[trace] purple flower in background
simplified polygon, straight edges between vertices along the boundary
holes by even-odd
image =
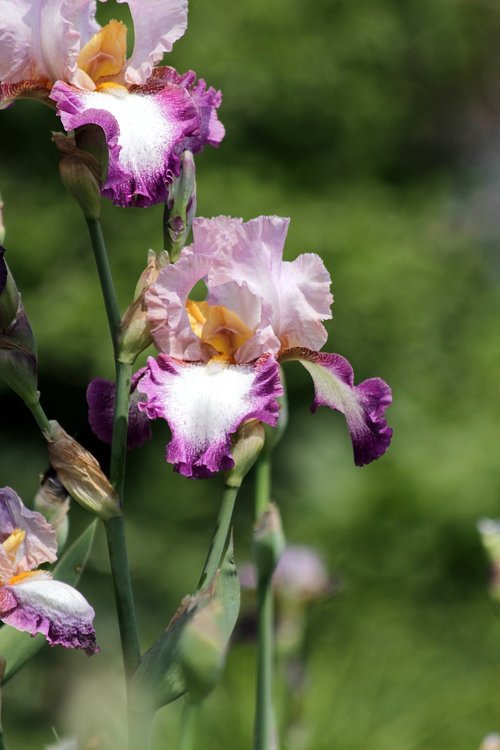
[[[389,445],[392,431],[385,422],[384,413],[391,400],[391,392],[384,380],[373,378],[355,387],[351,365],[339,355],[318,352],[328,337],[322,321],[331,317],[330,277],[318,254],[302,254],[294,262],[283,262],[282,255],[289,220],[277,217],[261,217],[245,223],[240,219],[220,217],[212,219],[195,219],[193,223],[194,243],[183,250],[177,262],[162,269],[156,282],[145,296],[153,340],[160,353],[156,359],[149,358],[146,371],[136,387],[148,400],[137,405],[151,419],[164,418],[170,426],[173,438],[167,449],[167,458],[181,474],[191,477],[205,477],[232,467],[231,437],[242,423],[250,419],[258,419],[276,426],[279,407],[276,399],[282,392],[279,363],[297,358],[313,377],[316,393],[312,410],[323,404],[344,413],[351,434],[356,465],[364,465],[381,456]],[[189,299],[189,293],[199,280],[204,280],[208,293],[206,301],[198,302]]]
[[[325,565],[320,555],[311,547],[303,545],[288,545],[281,556],[272,578],[273,586],[281,596],[306,602],[322,597],[330,593],[335,589],[333,585]],[[244,563],[239,570],[239,579],[243,588],[255,589],[257,586],[255,568],[252,563]]]
[[[27,509],[14,491],[7,487],[0,490],[0,620],[17,629],[31,634],[42,633],[50,644],[84,649],[89,655],[98,652],[93,625],[94,611],[81,594],[69,585],[53,579],[49,572],[37,569],[41,563],[56,561],[57,541],[55,531],[41,514]]]
[[[0,0],[0,105],[6,106],[17,97],[37,98],[56,105],[58,113],[67,132],[85,125],[97,125],[104,131],[109,149],[109,169],[102,193],[120,206],[146,206],[165,201],[168,185],[180,171],[180,156],[185,149],[196,152],[207,144],[218,145],[224,136],[224,128],[218,120],[216,110],[221,102],[221,93],[198,81],[192,71],[180,76],[172,67],[154,67],[183,34],[187,25],[187,0],[127,0],[134,23],[134,48],[131,58],[126,58],[127,27],[115,20],[100,28],[95,19],[96,0]]]

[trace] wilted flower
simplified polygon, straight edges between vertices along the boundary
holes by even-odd
[[[55,105],[64,127],[68,132],[87,125],[97,125],[104,131],[109,149],[109,169],[102,193],[119,205],[145,206],[165,201],[168,184],[180,171],[180,157],[185,148],[197,153],[206,144],[219,145],[225,130],[217,118],[216,111],[221,101],[221,93],[209,87],[191,71],[181,76],[171,67],[154,67],[184,33],[187,25],[187,0],[167,0],[146,3],[141,0],[127,0],[134,23],[134,49],[130,60],[126,58],[127,26],[114,19],[101,29],[95,20],[96,0],[0,0],[0,99],[5,106],[17,97],[37,98]]]
[[[89,654],[98,652],[93,625],[94,611],[81,594],[69,585],[53,579],[49,572],[37,569],[41,563],[56,561],[57,544],[55,532],[41,514],[27,509],[14,491],[7,487],[0,490],[0,619],[19,630],[28,632],[32,635],[42,633],[50,644],[83,649]]]
[[[136,389],[147,397],[147,403],[139,401],[138,406],[150,419],[163,418],[170,424],[172,439],[167,450],[167,458],[181,474],[191,477],[206,477],[232,466],[231,437],[242,423],[254,418],[276,426],[279,409],[277,398],[282,392],[279,363],[296,358],[312,375],[316,392],[312,410],[323,404],[344,413],[351,434],[356,465],[364,465],[381,456],[389,445],[392,433],[384,418],[385,409],[391,402],[391,390],[383,380],[376,377],[354,386],[352,367],[342,356],[318,352],[328,338],[322,321],[331,317],[330,277],[318,255],[305,253],[292,262],[282,261],[282,253],[289,220],[277,217],[261,217],[243,224],[241,219],[219,217],[214,219],[195,219],[193,223],[194,243],[183,249],[179,261],[164,268],[146,297],[146,302],[153,340],[160,353],[157,359],[149,358],[147,368]],[[190,290],[203,279],[208,289],[207,301],[199,302],[189,299]]]

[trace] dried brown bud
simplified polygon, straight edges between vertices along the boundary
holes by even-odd
[[[33,504],[34,510],[42,514],[55,531],[58,545],[58,552],[60,552],[66,542],[69,529],[68,513],[70,505],[68,493],[57,476],[46,475],[42,479],[40,487],[37,492]]]
[[[94,456],[66,433],[56,421],[50,421],[50,431],[45,434],[48,444],[49,459],[61,482],[72,497],[87,510],[105,520],[121,515],[121,509],[118,495],[103,472]]]

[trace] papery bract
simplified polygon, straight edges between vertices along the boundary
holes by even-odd
[[[167,186],[181,171],[180,157],[185,149],[196,153],[207,144],[218,145],[224,136],[224,129],[218,120],[216,111],[221,102],[221,93],[209,87],[191,71],[182,76],[170,67],[154,67],[187,27],[187,0],[151,0],[147,3],[132,0],[128,2],[134,24],[135,42],[132,56],[126,60],[126,25],[113,20],[101,29],[95,20],[96,0],[0,0],[0,106],[6,106],[17,97],[37,98],[55,106],[66,130],[70,131],[85,125],[97,125],[104,131],[109,149],[109,169],[102,193],[116,204],[146,206],[165,201]]]
[[[161,353],[157,359],[149,359],[146,373],[139,382],[138,390],[147,396],[147,402],[137,404],[151,419],[162,417],[169,423],[173,437],[166,456],[183,475],[196,477],[207,476],[232,466],[230,439],[240,424],[249,418],[257,418],[275,426],[278,412],[276,397],[281,394],[278,362],[298,359],[312,375],[316,392],[312,409],[325,405],[344,413],[351,434],[356,464],[363,465],[381,456],[389,446],[392,431],[385,422],[384,413],[391,400],[391,391],[383,380],[375,378],[354,386],[352,367],[342,356],[316,351],[326,342],[327,334],[322,321],[331,317],[330,277],[320,257],[314,254],[302,254],[293,262],[283,261],[282,254],[289,220],[277,217],[261,217],[245,223],[240,219],[220,217],[213,219],[195,219],[193,223],[194,243],[183,250],[177,263],[164,267],[146,299],[153,341]],[[201,303],[188,298],[192,289],[201,279],[207,286],[207,299]]]
[[[67,584],[54,580],[49,572],[37,569],[41,563],[56,561],[57,541],[55,531],[40,513],[28,510],[14,491],[7,487],[0,490],[0,620],[20,630],[31,634],[42,633],[50,644],[83,649],[90,655],[99,650],[96,644],[93,625],[94,611],[79,592]]]

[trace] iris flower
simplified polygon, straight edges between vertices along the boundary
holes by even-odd
[[[67,584],[54,580],[48,571],[38,569],[39,564],[55,562],[57,546],[55,531],[40,513],[29,511],[12,489],[5,487],[0,492],[0,620],[17,629],[31,634],[42,633],[50,644],[83,649],[89,654],[98,652],[93,624],[94,610],[79,592]]]
[[[302,254],[292,262],[283,262],[282,255],[289,219],[275,217],[261,217],[245,223],[240,219],[220,217],[212,219],[195,219],[193,223],[193,244],[183,250],[177,263],[164,267],[145,298],[153,340],[160,353],[156,359],[151,357],[136,389],[146,398],[136,405],[151,420],[162,418],[168,422],[172,435],[166,457],[181,474],[190,477],[205,477],[232,467],[231,438],[242,423],[253,418],[276,426],[279,410],[278,396],[282,394],[279,363],[297,359],[312,376],[315,392],[312,410],[325,405],[344,414],[351,435],[356,465],[364,465],[381,456],[389,446],[392,433],[384,418],[385,409],[391,402],[391,390],[383,380],[374,377],[355,386],[351,364],[340,355],[319,352],[328,337],[322,322],[331,317],[330,275],[317,254]],[[189,298],[190,290],[203,279],[207,288],[207,299],[201,302]]]
[[[0,0],[0,102],[5,106],[17,97],[37,98],[55,106],[67,132],[88,124],[100,126],[105,134],[109,151],[109,167],[102,193],[118,205],[148,206],[166,200],[166,186],[180,172],[180,156],[184,150],[198,151],[206,144],[219,145],[225,129],[218,120],[216,110],[221,101],[221,93],[209,87],[191,71],[181,76],[172,67],[154,67],[183,34],[187,25],[187,0],[129,0],[128,4],[134,23],[135,44],[132,56],[126,59],[127,26],[115,19],[100,29],[95,19],[96,0]]]

